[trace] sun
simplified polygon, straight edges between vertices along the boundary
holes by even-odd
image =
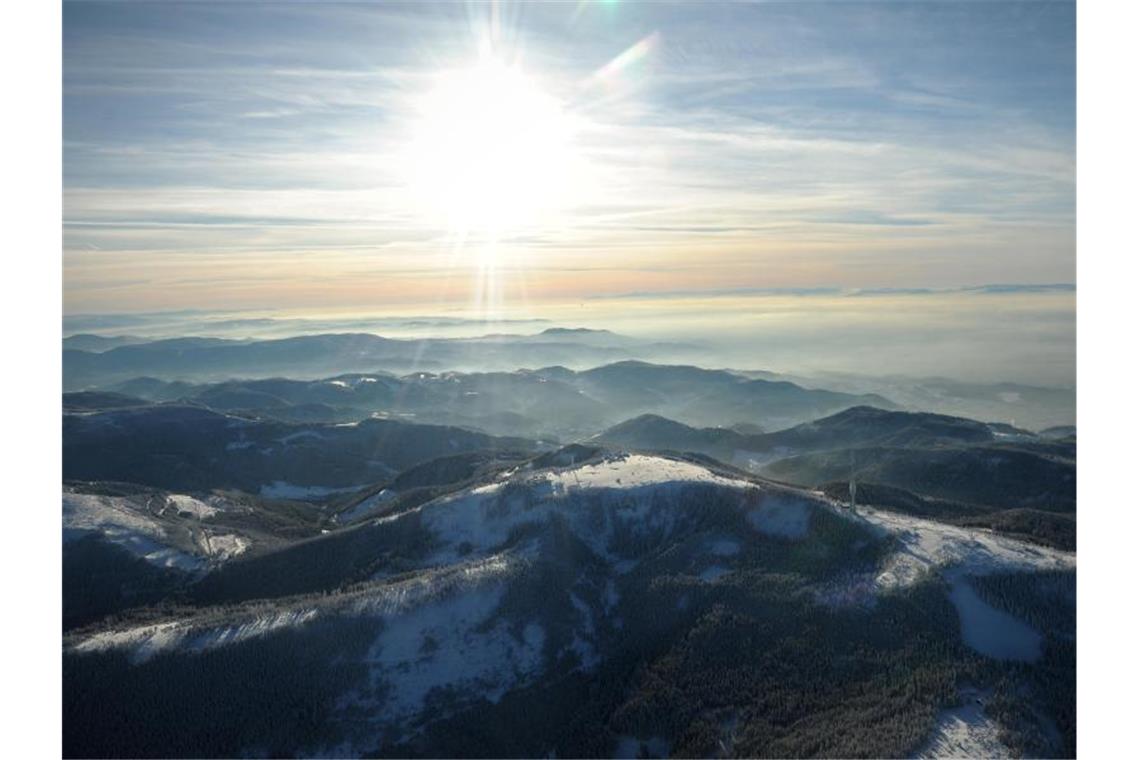
[[[573,176],[572,122],[559,101],[544,91],[517,66],[510,66],[487,56],[471,67],[438,75],[435,86],[418,102],[411,151],[414,192],[431,216],[464,235],[499,236],[551,221],[568,198]]]

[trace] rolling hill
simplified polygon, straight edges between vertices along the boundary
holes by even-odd
[[[78,415],[68,414],[63,417],[63,473],[65,480],[109,480],[135,483],[159,488],[201,490],[232,488],[263,495],[296,498],[321,496],[381,481],[408,467],[444,455],[477,450],[535,451],[537,445],[527,439],[498,437],[455,427],[412,424],[394,420],[370,419],[344,424],[297,424],[225,414],[200,407],[173,404],[149,406]]]
[[[291,748],[304,754],[465,756],[679,754],[808,755],[904,755],[939,739],[944,717],[963,704],[957,685],[966,677],[994,704],[1014,696],[1027,709],[985,718],[993,729],[1018,728],[1015,751],[1062,754],[1071,746],[1069,684],[1052,664],[1074,656],[1064,618],[1074,557],[993,534],[868,508],[854,515],[821,496],[687,458],[625,454],[579,447],[467,483],[424,503],[255,556],[234,558],[197,580],[177,607],[148,606],[69,633],[65,640],[65,755],[234,755]]]
[[[886,399],[809,389],[786,383],[751,379],[726,371],[623,361],[579,372],[560,367],[504,372],[417,372],[400,376],[377,372],[345,374],[314,380],[267,378],[196,384],[145,377],[110,384],[105,390],[153,400],[190,402],[220,411],[298,422],[346,422],[379,415],[426,423],[464,426],[493,434],[565,439],[586,437],[637,414],[663,415],[696,425],[759,424],[769,429],[799,423],[857,405],[872,404],[887,410],[894,406]]]

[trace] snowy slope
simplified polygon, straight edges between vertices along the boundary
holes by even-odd
[[[940,576],[949,586],[949,598],[958,613],[964,642],[976,651],[991,658],[1032,662],[1041,655],[1042,635],[1029,625],[983,601],[970,585],[969,578],[997,573],[1069,570],[1076,568],[1076,554],[1022,541],[981,529],[964,528],[860,505],[854,515],[840,504],[832,503],[831,508],[847,518],[859,522],[895,539],[896,547],[884,566],[869,575],[856,575],[821,592],[821,598],[830,603],[861,604],[871,603],[878,594],[909,586],[932,574]]]
[[[334,523],[347,524],[367,517],[395,498],[397,494],[393,490],[383,489],[378,492],[362,500],[353,506],[337,514],[332,518]]]
[[[63,497],[64,542],[94,533],[155,565],[191,571],[201,568],[203,559],[194,553],[183,536],[176,535],[171,528],[139,511],[129,498],[65,493]]]
[[[225,513],[246,510],[215,496],[203,500],[184,494],[117,496],[64,492],[63,497],[63,538],[65,543],[93,533],[155,565],[191,572],[202,570],[208,563],[224,561],[241,554],[252,545],[251,539],[220,524],[213,524],[213,519]]]
[[[971,701],[963,706],[944,711],[938,716],[933,734],[926,744],[916,755],[920,758],[1006,758],[1011,756],[1010,750],[1000,741],[1000,727],[985,715],[983,707],[975,702]]]
[[[619,583],[659,547],[684,542],[702,555],[692,574],[694,584],[726,583],[753,547],[805,540],[811,533],[814,515],[825,511],[859,523],[875,534],[892,540],[892,552],[882,567],[820,591],[821,604],[868,604],[933,573],[943,576],[962,622],[964,643],[991,657],[1031,660],[1038,654],[1039,636],[1031,627],[986,605],[969,587],[969,576],[1010,570],[1074,568],[1076,556],[976,530],[956,527],[861,506],[857,515],[815,493],[717,472],[686,459],[641,455],[608,455],[601,459],[560,467],[522,468],[490,482],[430,501],[412,510],[371,520],[369,531],[417,527],[431,539],[416,569],[389,577],[378,571],[371,582],[325,595],[249,603],[175,619],[89,632],[68,641],[74,652],[125,650],[138,662],[164,651],[202,651],[260,637],[285,629],[299,629],[330,615],[375,619],[375,637],[366,655],[367,685],[342,696],[342,709],[376,718],[375,732],[411,730],[431,694],[446,686],[494,702],[511,690],[539,678],[558,658],[573,653],[581,669],[590,670],[606,655],[605,640],[621,631]],[[569,535],[594,556],[569,575],[564,588],[542,589],[563,608],[554,619],[529,603],[508,608],[510,595],[540,563],[553,561],[543,540],[552,535]],[[154,526],[102,498],[72,499],[73,520],[147,536]],[[949,715],[943,732],[951,743],[965,730]],[[364,515],[383,501],[383,491],[357,507]],[[712,510],[730,510],[735,520],[708,521]],[[337,754],[354,754],[369,749],[345,745]],[[182,511],[209,514],[205,503]]]
[[[898,538],[902,546],[876,580],[880,587],[889,588],[910,585],[927,572],[943,569],[958,568],[971,575],[977,575],[1018,570],[1041,570],[1068,569],[1075,566],[1075,554],[1014,539],[985,530],[958,527],[935,521],[860,506],[853,519],[860,520]]]

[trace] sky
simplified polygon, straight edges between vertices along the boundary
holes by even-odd
[[[158,311],[168,309],[437,312],[453,309],[532,315],[573,304],[622,303],[635,293],[655,300],[824,289],[952,289],[991,283],[1073,283],[1075,278],[1075,17],[1068,2],[839,2],[683,4],[586,1],[561,3],[64,3],[64,295],[67,314]]]

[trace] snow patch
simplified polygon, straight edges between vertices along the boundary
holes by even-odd
[[[395,498],[396,493],[388,489],[384,489],[368,497],[349,509],[334,516],[334,521],[341,524],[348,523],[366,516],[375,511],[386,503]]]
[[[260,616],[247,621],[215,628],[188,638],[183,647],[191,651],[202,651],[259,637],[278,630],[298,627],[316,618],[318,612],[314,609],[289,609],[277,613]]]
[[[344,595],[322,606],[283,607],[266,611],[260,606],[248,611],[238,611],[222,617],[212,613],[199,617],[103,631],[86,636],[72,647],[78,652],[91,652],[112,649],[129,649],[132,662],[141,662],[160,652],[180,647],[188,651],[201,651],[261,636],[277,630],[303,625],[323,614],[365,615],[398,618],[419,606],[446,604],[451,600],[466,598],[470,590],[485,588],[489,582],[505,578],[514,566],[507,558],[497,555],[484,560],[452,569],[425,572],[408,580],[365,589]]]
[[[986,603],[971,586],[967,577],[959,573],[947,573],[951,588],[949,596],[959,615],[963,640],[970,648],[985,656],[996,659],[1032,662],[1040,657],[1042,649],[1042,637],[1035,629],[1017,618]]]
[[[218,513],[219,509],[187,495],[175,494],[170,494],[167,499],[179,513],[189,513],[200,519],[211,517]]]
[[[687,514],[682,497],[697,489],[713,486],[733,489],[742,495],[759,492],[752,483],[717,476],[708,470],[688,462],[640,455],[625,455],[597,463],[566,470],[524,472],[507,481],[496,482],[430,502],[415,510],[421,515],[424,527],[436,533],[442,548],[428,560],[429,565],[452,562],[472,551],[487,551],[502,545],[519,527],[541,523],[557,514],[599,555],[611,561],[617,572],[634,568],[636,560],[612,553],[618,535],[649,538],[667,535]]]
[[[94,634],[75,645],[75,651],[85,653],[126,648],[131,649],[130,660],[134,665],[144,662],[158,654],[178,647],[186,651],[203,651],[261,636],[280,629],[299,626],[315,618],[317,614],[315,609],[293,609],[258,616],[244,621],[224,624],[211,628],[200,628],[188,621],[174,621]]]
[[[961,567],[969,575],[985,575],[997,572],[1070,569],[1075,567],[1075,554],[1033,544],[987,531],[960,527],[901,514],[861,507],[855,516],[845,509],[838,509],[837,513],[862,522],[881,534],[892,534],[900,543],[899,551],[892,555],[876,580],[879,587],[885,589],[910,586],[928,572]]]
[[[589,605],[576,594],[571,592],[570,596],[571,602],[582,620],[580,630],[576,630],[568,649],[576,655],[582,668],[588,670],[592,669],[601,663],[601,659],[594,642],[596,630],[593,611]]]
[[[372,647],[366,660],[374,683],[387,686],[382,699],[384,719],[398,720],[410,717],[421,711],[430,692],[445,687],[455,687],[496,702],[509,690],[537,675],[541,667],[545,632],[539,624],[531,622],[517,636],[505,620],[484,631],[482,627],[496,613],[506,588],[482,587],[425,604],[388,619],[388,623]]]
[[[1010,750],[1000,740],[1000,726],[986,716],[981,705],[972,696],[965,706],[943,711],[937,718],[932,736],[917,754],[918,758],[1007,758],[1011,756]]]
[[[130,659],[134,663],[143,662],[159,652],[175,645],[181,641],[184,635],[183,626],[178,621],[118,630],[111,630],[92,635],[80,642],[74,647],[75,651],[83,653],[98,652],[118,648],[134,648]]]
[[[552,482],[561,484],[567,491],[576,489],[629,488],[675,482],[707,483],[736,488],[750,487],[750,483],[719,476],[705,468],[690,462],[643,455],[625,455],[568,470],[548,472],[546,477]]]
[[[606,615],[615,610],[620,601],[620,595],[612,578],[608,579],[604,588],[602,598]]]
[[[83,536],[94,533],[157,566],[192,572],[200,568],[203,560],[171,545],[172,540],[163,524],[140,513],[129,498],[85,494],[63,493],[63,539],[65,543]]]
[[[732,572],[730,569],[719,565],[713,565],[708,567],[700,573],[699,577],[702,581],[711,583],[724,576]]]
[[[215,560],[227,560],[242,554],[250,547],[251,543],[248,538],[235,534],[225,533],[215,534],[208,531],[203,531],[199,543],[203,553]]]
[[[1076,562],[1075,554],[1030,543],[984,530],[965,528],[896,513],[860,506],[857,513],[836,505],[835,512],[848,519],[860,522],[879,534],[893,536],[899,547],[876,573],[853,573],[819,592],[816,599],[828,605],[873,604],[879,593],[910,586],[933,574],[941,576],[950,586],[949,598],[958,613],[964,644],[985,656],[1006,660],[1033,661],[1041,655],[1042,636],[1028,624],[984,602],[969,583],[969,577],[1019,571],[1026,572],[1074,569]]]

